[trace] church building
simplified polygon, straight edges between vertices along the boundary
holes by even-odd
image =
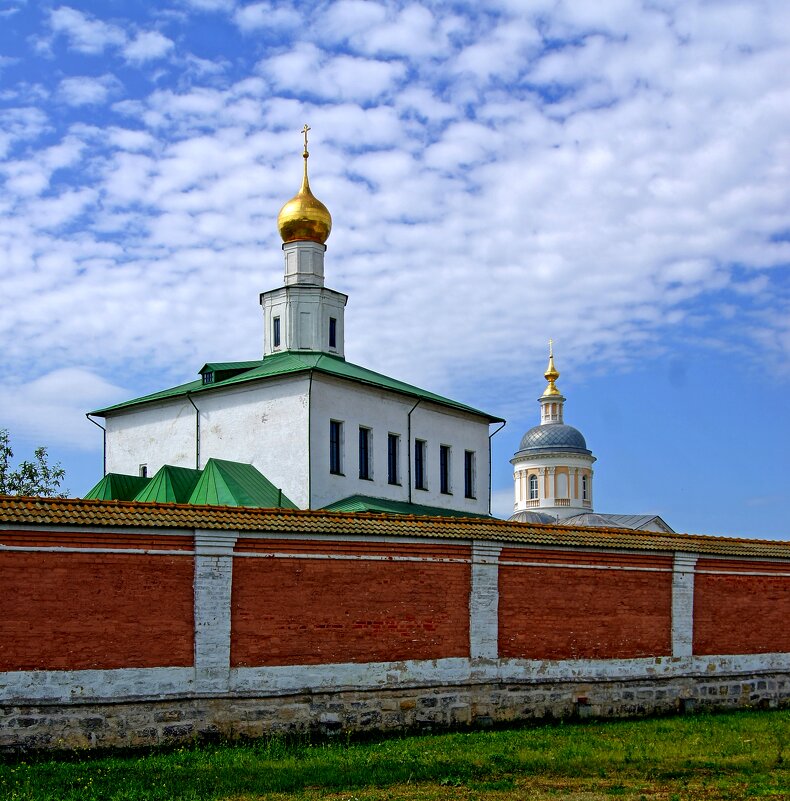
[[[657,515],[602,514],[593,512],[593,464],[596,460],[587,446],[585,438],[580,431],[564,422],[564,398],[555,384],[560,375],[555,366],[552,345],[550,341],[549,360],[544,377],[548,383],[538,402],[540,406],[540,423],[525,433],[513,458],[515,493],[514,513],[509,519],[513,521],[540,523],[557,523],[578,527],[628,528],[637,530],[673,533],[672,529]]]
[[[312,193],[308,178],[307,126],[304,127],[304,176],[298,194],[283,206],[277,218],[284,256],[284,285],[260,294],[264,325],[262,360],[210,362],[201,367],[198,380],[91,412],[105,421],[105,479],[86,497],[141,499],[170,498],[190,503],[202,475],[201,497],[232,499],[235,493],[206,493],[222,475],[231,489],[255,485],[282,505],[308,509],[403,511],[473,515],[490,515],[490,424],[505,422],[496,416],[348,362],[345,358],[344,317],[347,296],[325,286],[325,252],[333,221],[327,208]],[[155,485],[170,494],[151,497],[151,477],[162,479]],[[210,466],[215,477],[209,480],[203,475]]]

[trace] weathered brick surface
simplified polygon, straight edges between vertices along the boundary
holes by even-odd
[[[72,670],[100,668],[188,666],[193,662],[193,559],[189,556],[150,556],[138,554],[21,552],[1,552],[0,557],[2,588],[0,595],[0,670]]]
[[[231,666],[254,666],[427,659],[469,655],[470,565],[462,563],[303,559],[237,558],[233,560]],[[447,558],[447,548],[398,545],[399,555],[431,555],[435,558]],[[450,553],[469,555],[469,547],[450,546]]]
[[[600,570],[501,564],[499,576],[499,657],[517,657],[533,659],[622,658],[669,654],[671,650],[671,573],[627,570]],[[577,564],[664,568],[672,566],[664,557],[629,555],[541,553],[527,549],[503,548],[500,558],[502,562],[568,562],[577,557]]]
[[[728,572],[735,570],[743,573],[790,572],[785,564],[725,560],[699,559],[697,565],[694,595],[694,654],[736,654],[790,652],[790,576],[739,575]],[[714,574],[699,571],[721,571]]]

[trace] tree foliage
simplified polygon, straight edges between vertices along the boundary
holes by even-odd
[[[39,447],[34,452],[34,461],[21,461],[14,470],[11,464],[13,456],[8,429],[0,429],[0,494],[49,497],[67,497],[69,490],[62,490],[61,485],[65,476],[65,471],[59,462],[50,465],[46,447]]]

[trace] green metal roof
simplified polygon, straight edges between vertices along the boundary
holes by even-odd
[[[494,416],[477,409],[351,363],[335,356],[313,352],[287,352],[270,355],[258,362],[244,362],[234,363],[242,365],[251,364],[256,366],[210,384],[203,384],[202,379],[90,412],[94,415],[101,416],[142,404],[213,391],[237,384],[312,371],[399,393],[414,398],[428,401],[485,418],[490,422],[504,422],[503,418]]]
[[[120,500],[129,501],[134,499],[149,483],[150,479],[145,477],[115,473],[107,473],[84,497],[85,499],[108,500]]]
[[[323,507],[326,511],[349,512],[368,512],[398,515],[413,515],[451,517],[463,517],[490,518],[486,515],[417,504],[359,495],[354,495]]]
[[[267,508],[284,508],[297,509],[296,505],[266,478],[259,470],[250,464],[210,458],[207,463],[189,499],[189,504]]]
[[[214,362],[212,363],[206,363],[199,372],[201,374],[212,371],[217,371],[221,372],[228,371],[239,371],[248,370],[261,365],[261,360],[255,360],[253,361]]]
[[[201,476],[200,470],[164,465],[150,480],[147,486],[140,491],[134,500],[139,501],[151,501],[163,503],[188,503],[192,493]]]

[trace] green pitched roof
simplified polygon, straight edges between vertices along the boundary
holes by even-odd
[[[107,473],[84,497],[85,499],[108,500],[121,500],[128,501],[133,500],[138,493],[142,491],[149,482],[150,478],[116,473]]]
[[[147,486],[138,493],[134,500],[139,501],[153,501],[163,503],[188,503],[192,493],[201,476],[200,470],[164,465],[150,480]]]
[[[97,410],[90,413],[99,416],[105,416],[109,413],[146,403],[213,391],[237,384],[312,371],[399,393],[417,399],[424,400],[486,418],[491,422],[504,422],[503,419],[428,391],[351,363],[335,356],[313,352],[300,353],[289,351],[268,356],[259,362],[224,363],[220,364],[257,365],[224,379],[205,385],[201,379]]]
[[[327,511],[350,512],[369,512],[399,515],[417,515],[451,517],[467,517],[486,518],[490,516],[474,513],[404,502],[359,495],[354,495],[323,507]]]
[[[252,465],[210,458],[207,463],[189,499],[190,504],[268,508],[285,508],[296,509],[297,506]]]

